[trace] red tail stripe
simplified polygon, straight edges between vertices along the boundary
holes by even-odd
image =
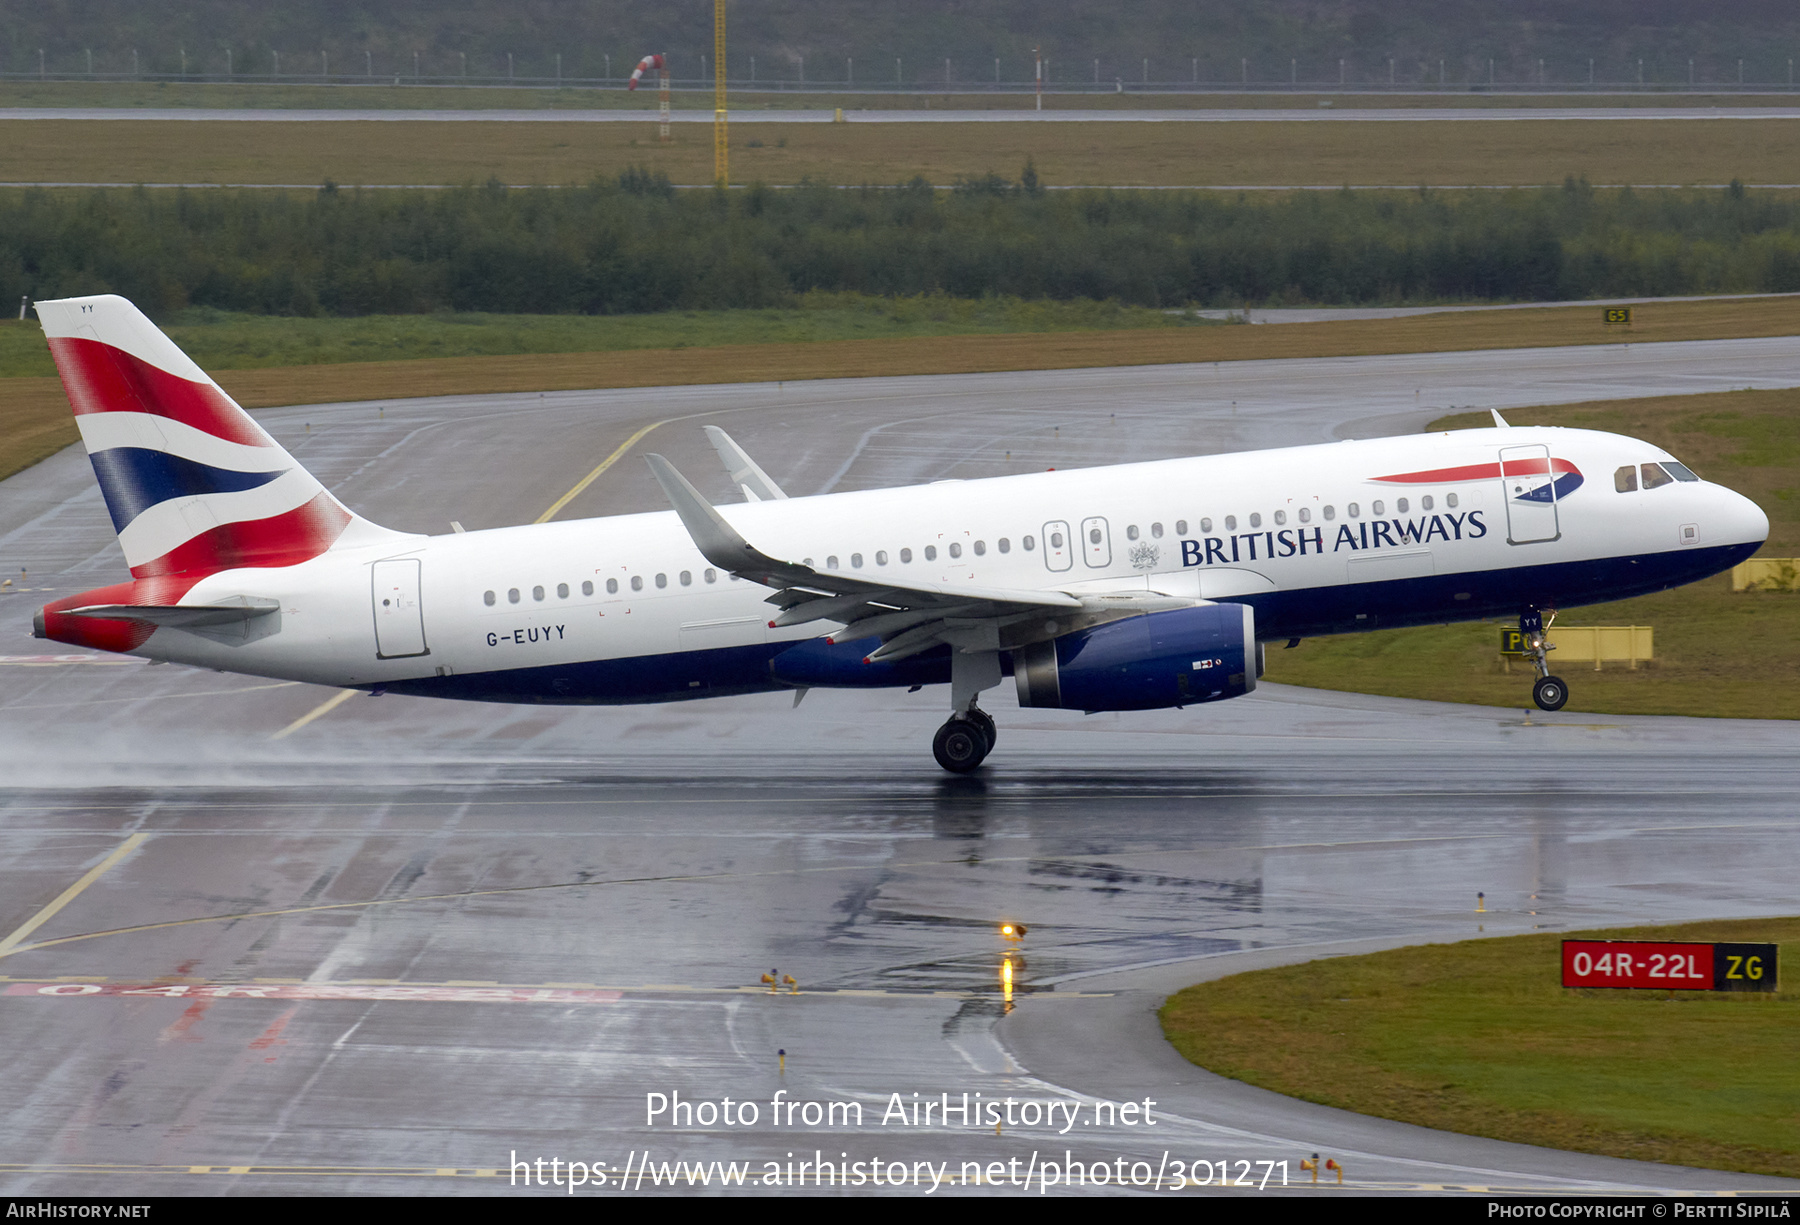
[[[1372,480],[1390,483],[1449,483],[1498,478],[1502,476],[1501,463],[1488,463],[1377,477]],[[1558,458],[1547,461],[1541,458],[1507,460],[1504,475],[1528,475],[1548,472],[1563,473],[1579,472],[1570,461]]]
[[[142,579],[193,572],[201,575],[238,567],[278,567],[298,564],[325,553],[351,522],[351,516],[326,492],[322,491],[304,505],[270,518],[221,525],[198,535],[160,557],[133,568],[134,577]]]
[[[48,341],[75,414],[123,411],[147,413],[177,421],[228,441],[253,446],[271,446],[271,441],[246,414],[215,387],[176,376],[109,345],[80,337],[55,337]]]

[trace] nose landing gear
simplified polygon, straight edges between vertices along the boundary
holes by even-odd
[[[1555,647],[1547,642],[1547,631],[1556,614],[1554,609],[1546,610],[1548,615],[1536,609],[1528,609],[1520,615],[1520,629],[1539,676],[1533,687],[1533,701],[1542,711],[1553,712],[1562,709],[1568,699],[1567,685],[1562,679],[1550,674],[1547,661],[1547,652]]]

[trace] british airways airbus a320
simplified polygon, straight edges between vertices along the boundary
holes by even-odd
[[[242,673],[381,692],[516,703],[626,704],[803,688],[949,685],[951,714],[932,744],[944,769],[971,771],[993,750],[996,727],[977,697],[1012,674],[1021,706],[1103,711],[1179,708],[1240,696],[1255,689],[1263,642],[1428,623],[1517,616],[1536,658],[1536,704],[1558,710],[1568,693],[1546,664],[1545,629],[1556,609],[1628,597],[1700,580],[1752,555],[1767,536],[1768,518],[1748,499],[1702,479],[1655,446],[1609,433],[1542,428],[1492,428],[789,499],[722,430],[708,432],[747,504],[716,509],[660,455],[647,458],[675,510],[425,537],[381,528],[346,508],[125,299],[101,296],[38,303],[37,308],[133,578],[44,606],[35,633],[64,643]]]

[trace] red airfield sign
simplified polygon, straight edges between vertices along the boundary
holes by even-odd
[[[1562,985],[1568,987],[1771,992],[1777,990],[1778,945],[1770,944],[1566,940],[1562,944]]]

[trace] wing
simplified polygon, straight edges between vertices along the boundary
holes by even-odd
[[[768,556],[747,542],[664,457],[653,453],[645,458],[703,557],[730,574],[776,589],[768,601],[780,610],[770,623],[773,628],[822,621],[843,623],[846,628],[830,635],[838,643],[879,636],[884,642],[869,655],[870,661],[899,660],[946,642],[963,651],[997,650],[1041,640],[1098,620],[1150,610],[1142,598],[1093,596],[1081,598],[1060,592],[912,583],[825,571]],[[1113,612],[1126,604],[1131,613]],[[1188,606],[1184,599],[1169,606]]]

